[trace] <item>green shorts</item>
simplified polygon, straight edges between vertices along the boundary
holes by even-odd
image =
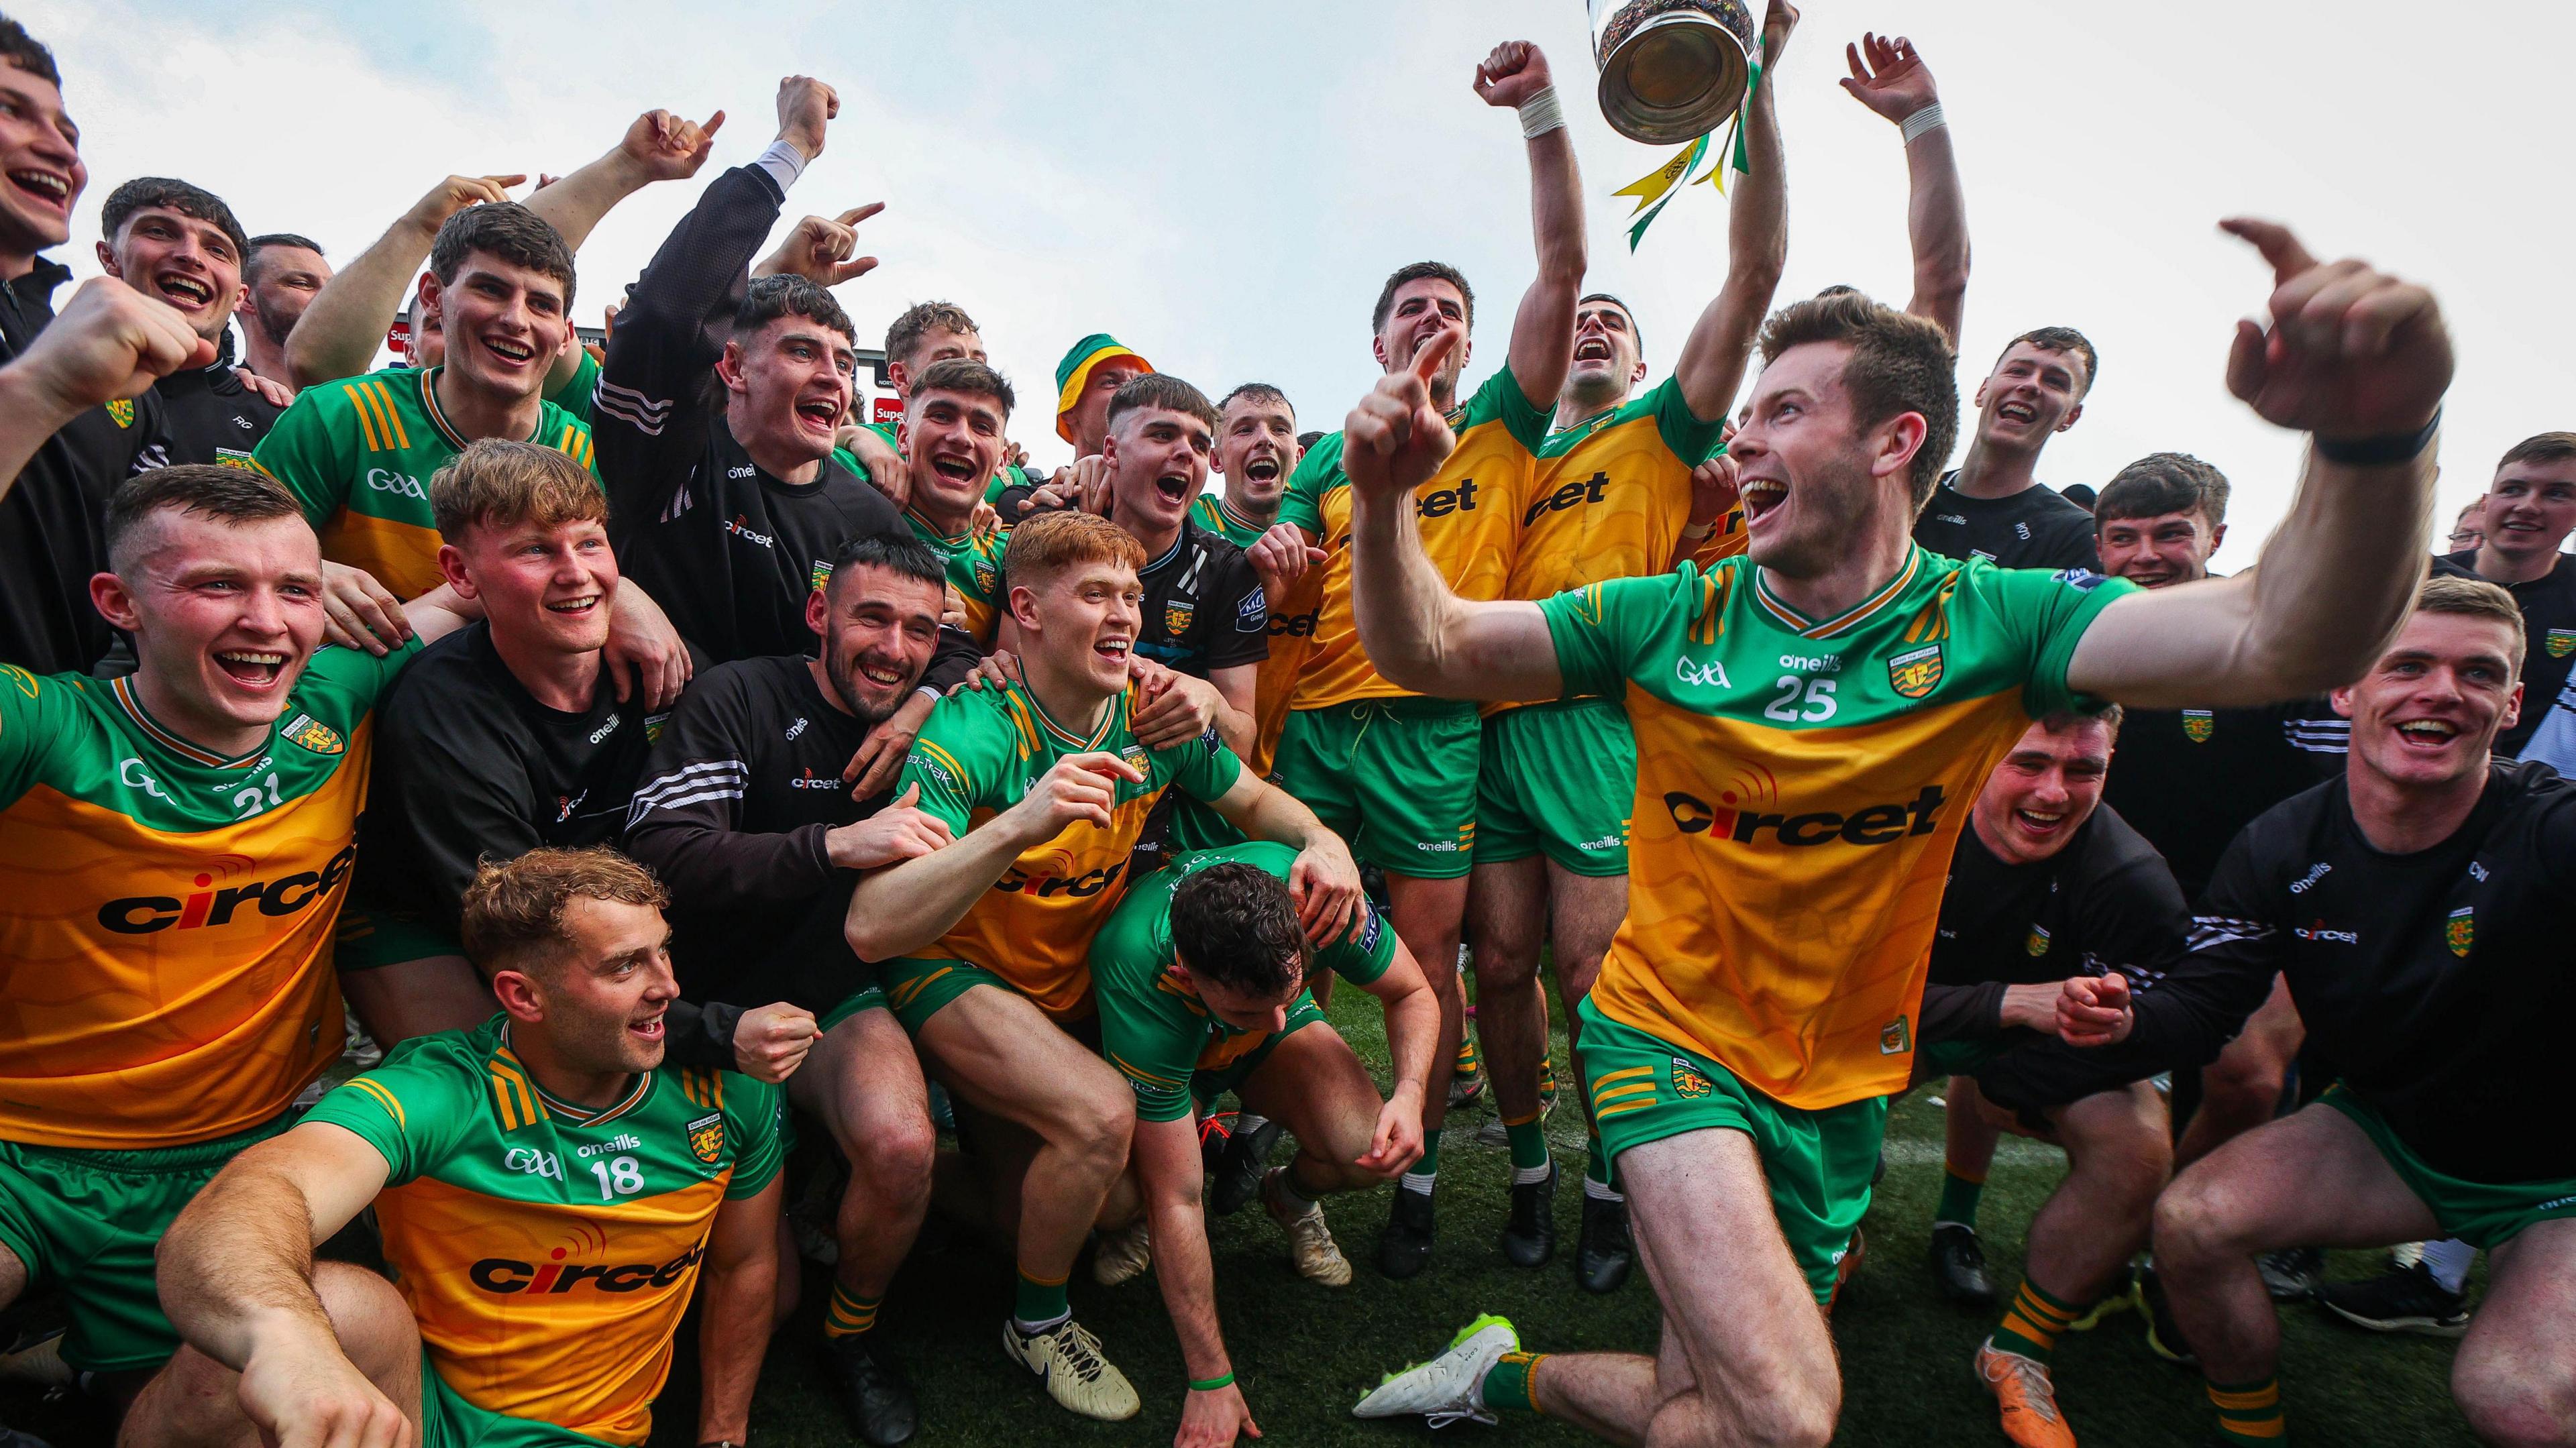
[[[1390,873],[1414,878],[1457,878],[1470,872],[1476,829],[1476,787],[1482,727],[1472,703],[1406,697],[1290,711],[1273,761],[1276,782],[1349,842],[1356,856]]]
[[[1924,1043],[1919,1049],[1918,1078],[1923,1081],[1957,1075],[1972,1075],[2016,1043],[2008,1034],[1998,1036],[1955,1039]]]
[[[1310,992],[1302,990],[1287,1011],[1283,1028],[1266,1036],[1254,1047],[1221,1066],[1194,1070],[1191,1079],[1191,1093],[1203,1107],[1210,1105],[1229,1092],[1237,1090],[1256,1073],[1282,1040],[1304,1027],[1326,1019],[1324,1012],[1315,1005]]]
[[[1815,1111],[1784,1105],[1750,1088],[1719,1063],[1606,1017],[1590,996],[1576,1006],[1581,1020],[1581,1062],[1597,1128],[1614,1167],[1622,1151],[1699,1129],[1739,1130],[1751,1138],[1768,1180],[1777,1223],[1819,1303],[1831,1302],[1841,1261],[1868,1207],[1889,1104],[1882,1096]]]
[[[1479,857],[1489,861],[1519,860],[1541,853],[1569,873],[1597,878],[1628,873],[1627,846],[1637,767],[1633,730],[1623,709],[1608,700],[1586,699],[1519,707],[1485,719],[1476,800],[1476,839]]]
[[[104,1372],[156,1369],[176,1351],[180,1340],[159,1306],[154,1276],[156,1243],[181,1209],[238,1151],[283,1132],[294,1120],[291,1111],[244,1133],[188,1146],[126,1150],[61,1149],[0,1141],[0,1242],[26,1266],[31,1286],[51,1284],[63,1290],[69,1319],[61,1350],[64,1360],[77,1369]]]
[[[601,1448],[601,1440],[543,1421],[495,1413],[468,1402],[441,1379],[424,1352],[422,1360],[422,1419],[421,1448]]]
[[[863,1010],[889,1008],[887,992],[881,984],[870,984],[846,997],[818,1017],[818,1035],[829,1031]]]
[[[2437,1171],[2406,1145],[2376,1109],[2337,1083],[2320,1096],[2318,1103],[2340,1111],[2360,1128],[2407,1188],[2429,1207],[2445,1234],[2490,1251],[2540,1221],[2576,1217],[2576,1179],[2496,1185],[2468,1181]]]
[[[341,972],[360,971],[437,956],[464,956],[464,950],[457,936],[410,912],[349,904],[344,906],[337,922],[334,952],[334,967]]]

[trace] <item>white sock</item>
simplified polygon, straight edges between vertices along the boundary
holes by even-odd
[[[1407,1171],[1400,1179],[1400,1188],[1405,1191],[1429,1195],[1433,1193],[1437,1172],[1426,1172],[1420,1173]]]
[[[2423,1245],[2422,1260],[2436,1284],[2445,1292],[2456,1294],[2462,1290],[2475,1254],[2474,1248],[2456,1238],[2428,1242]]]
[[[1543,1163],[1534,1166],[1514,1168],[1513,1185],[1525,1185],[1544,1181],[1550,1176],[1551,1164]]]
[[[1587,1197],[1614,1202],[1624,1202],[1624,1195],[1607,1184],[1594,1180],[1587,1174],[1583,1180],[1584,1193]]]
[[[1024,1337],[1032,1337],[1047,1334],[1070,1320],[1069,1311],[1041,1323],[1031,1323],[1014,1317],[1013,1328]]]

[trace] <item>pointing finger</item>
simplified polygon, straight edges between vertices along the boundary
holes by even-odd
[[[1445,327],[1417,352],[1410,367],[1413,376],[1427,385],[1436,374],[1460,339],[1459,328]]]
[[[2222,230],[2252,244],[2273,267],[2278,279],[2286,280],[2315,266],[2316,260],[2284,225],[2259,219],[2239,217],[2224,219],[2219,224]]]
[[[698,127],[703,138],[711,140],[723,125],[726,119],[726,112],[720,109],[710,115],[710,117]]]
[[[836,219],[841,225],[852,225],[870,218],[884,210],[886,204],[882,201],[876,201],[849,209],[840,214]]]

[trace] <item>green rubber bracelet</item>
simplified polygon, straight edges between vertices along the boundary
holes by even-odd
[[[1229,1371],[1223,1375],[1214,1379],[1190,1381],[1189,1386],[1192,1391],[1214,1391],[1231,1385],[1236,1381],[1235,1372]]]

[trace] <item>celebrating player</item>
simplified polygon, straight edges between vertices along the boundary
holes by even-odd
[[[510,1443],[542,1448],[645,1442],[678,1327],[703,1269],[697,1442],[741,1443],[774,1309],[782,1150],[776,1089],[738,1075],[672,1066],[664,1060],[665,1009],[676,999],[660,908],[668,898],[646,871],[610,851],[540,849],[480,872],[464,904],[465,946],[489,979],[503,1011],[475,1030],[426,1036],[328,1095],[297,1126],[247,1152],[192,1201],[161,1244],[162,1296],[189,1344],[135,1401],[123,1441],[134,1443]],[[314,1260],[312,1248],[372,1205],[399,1288],[356,1266]]]
[[[1951,352],[1935,326],[1846,293],[1787,307],[1765,326],[1761,380],[1734,441],[1751,547],[1715,569],[1604,583],[1538,604],[1460,600],[1428,561],[1401,496],[1440,469],[1454,445],[1428,384],[1459,339],[1445,335],[1361,402],[1349,420],[1355,613],[1370,655],[1399,684],[1440,694],[1513,698],[1621,690],[1639,736],[1635,896],[1583,1015],[1585,1081],[1665,1314],[1665,1347],[1686,1374],[1644,1355],[1526,1356],[1506,1323],[1480,1323],[1426,1367],[1398,1376],[1359,1405],[1362,1415],[1489,1416],[1498,1406],[1540,1407],[1616,1438],[1824,1443],[1839,1413],[1839,1376],[1820,1312],[1867,1200],[1889,1093],[1905,1084],[1918,1032],[1912,1017],[1944,875],[1972,793],[2032,720],[2101,699],[2167,706],[2186,693],[2244,703],[2316,690],[2360,669],[2403,615],[2422,560],[2436,418],[2453,363],[2431,295],[2351,261],[2320,265],[2280,226],[2229,221],[2273,266],[2272,329],[2241,324],[2227,365],[2230,387],[2268,420],[2315,435],[2296,506],[2264,551],[2260,575],[2145,593],[2124,582],[1941,560],[1905,537],[1957,427]]]
[[[2212,1001],[2194,1025],[2204,1052],[2263,1000],[2280,972],[2313,1043],[2341,1074],[2322,1100],[2234,1139],[2182,1173],[2157,1204],[2154,1246],[2174,1314],[2203,1370],[2225,1444],[2279,1443],[2285,1433],[2277,1379],[2280,1328],[2252,1259],[2257,1252],[2302,1245],[2361,1248],[2447,1235],[2490,1252],[2489,1287],[2451,1367],[2452,1390],[2474,1433],[2492,1444],[2564,1444],[2576,1411],[2576,1138],[2530,1122],[2531,1094],[2553,1074],[2576,984],[2564,963],[2564,934],[2576,891],[2576,788],[2543,766],[2505,762],[2490,752],[2522,702],[2515,674],[2527,642],[2516,602],[2498,585],[2443,575],[2425,582],[2413,617],[2359,681],[2333,695],[2353,724],[2345,780],[2295,797],[2254,821],[2230,848],[2207,895],[2192,957],[2155,994]]]
[[[987,652],[996,644],[1004,596],[1001,577],[1002,539],[975,526],[974,513],[1002,464],[1015,396],[1009,382],[978,359],[949,358],[929,364],[910,378],[911,390],[898,434],[904,450],[895,461],[906,481],[904,519],[913,534],[946,561],[948,587],[962,607],[962,630]],[[906,720],[905,741],[918,732],[919,716]]]
[[[242,263],[243,300],[240,313],[245,344],[242,362],[252,373],[293,390],[286,352],[287,341],[304,312],[334,274],[318,242],[294,233],[274,232],[250,237]]]
[[[1309,566],[1320,557],[1298,537],[1286,537],[1266,550],[1261,545],[1276,523],[1289,479],[1302,453],[1293,408],[1281,390],[1264,383],[1240,384],[1221,401],[1213,467],[1225,479],[1222,493],[1201,495],[1191,507],[1197,525],[1244,549],[1264,584],[1267,652],[1253,674],[1254,743],[1244,760],[1255,772],[1266,776],[1313,638],[1321,601],[1321,572]],[[1269,561],[1293,557],[1293,565],[1284,571]]]
[[[1251,1111],[1285,1123],[1300,1143],[1296,1158],[1265,1173],[1260,1196],[1287,1237],[1298,1274],[1326,1286],[1347,1286],[1353,1273],[1325,1224],[1319,1198],[1392,1180],[1420,1154],[1420,1109],[1440,1025],[1437,1001],[1393,931],[1369,906],[1356,929],[1318,946],[1308,940],[1289,887],[1296,853],[1277,844],[1252,843],[1180,856],[1133,889],[1093,940],[1089,964],[1098,993],[1103,1051],[1134,1089],[1137,1121],[1132,1156],[1151,1228],[1151,1254],[1191,1380],[1177,1445],[1224,1445],[1253,1423],[1219,1327],[1201,1194],[1202,1162],[1192,1107],[1233,1091]],[[1304,983],[1324,969],[1341,975],[1382,1002],[1396,1087],[1382,1101],[1367,1069],[1318,1011]]]
[[[1646,370],[1637,318],[1619,298],[1597,293],[1578,302],[1573,356],[1548,440],[1541,448],[1505,597],[1534,600],[1610,578],[1663,573],[1683,551],[1709,562],[1742,549],[1741,515],[1731,494],[1693,486],[1694,469],[1712,457],[1786,256],[1785,160],[1777,125],[1774,78],[1798,12],[1775,0],[1764,19],[1765,73],[1747,121],[1751,168],[1731,200],[1727,277],[1686,338],[1670,377],[1632,400]],[[1513,1167],[1510,1211],[1501,1242],[1507,1259],[1526,1268],[1546,1262],[1555,1246],[1553,1199],[1557,1178],[1541,1122],[1540,1069],[1546,1053],[1546,1016],[1538,972],[1542,943],[1549,944],[1575,1056],[1582,1050],[1575,1006],[1588,992],[1627,903],[1628,804],[1635,791],[1635,742],[1625,712],[1615,700],[1584,698],[1490,711],[1483,726],[1468,930],[1478,990],[1478,1026]],[[1589,1292],[1611,1291],[1627,1276],[1631,1258],[1626,1216],[1595,1134],[1587,1158],[1577,1279]]]
[[[205,366],[177,371],[155,385],[165,411],[161,457],[167,462],[248,464],[253,450],[279,416],[288,389],[271,382],[265,392],[245,385],[236,373],[229,324],[246,293],[242,283],[248,240],[239,222],[220,197],[180,180],[145,176],[112,191],[102,211],[103,239],[96,245],[101,270],[177,307],[200,336],[217,345],[217,357]]]
[[[1393,923],[1443,1004],[1442,1051],[1424,1107],[1425,1154],[1403,1181],[1377,1254],[1381,1271],[1399,1280],[1419,1273],[1432,1254],[1438,1143],[1465,1005],[1454,970],[1473,855],[1480,725],[1473,707],[1421,695],[1383,673],[1353,627],[1350,535],[1352,503],[1336,434],[1305,452],[1279,516],[1326,553],[1320,613],[1277,751],[1275,776],[1385,872]],[[1461,403],[1457,391],[1473,319],[1473,296],[1459,271],[1438,261],[1409,264],[1388,277],[1372,313],[1373,354],[1389,377],[1420,371],[1459,439],[1453,455],[1419,485],[1420,532],[1449,588],[1468,599],[1496,598],[1503,587],[1533,460],[1570,362],[1573,316],[1586,261],[1579,174],[1545,57],[1535,46],[1517,41],[1498,46],[1477,69],[1474,89],[1489,105],[1518,111],[1530,169],[1537,272],[1515,315],[1506,365]],[[1437,368],[1418,367],[1437,340],[1453,332],[1460,345],[1442,347]]]
[[[847,938],[860,957],[880,962],[886,996],[929,1067],[957,1097],[987,1158],[996,1210],[1017,1242],[1018,1294],[1004,1349],[1070,1411],[1115,1422],[1140,1410],[1135,1391],[1070,1315],[1065,1285],[1076,1256],[1123,1170],[1135,1111],[1118,1073],[1074,1036],[1094,1030],[1088,946],[1122,891],[1131,851],[1161,792],[1174,784],[1253,837],[1296,846],[1295,884],[1304,925],[1328,942],[1352,926],[1362,897],[1349,851],[1298,802],[1250,774],[1211,731],[1152,748],[1138,740],[1145,687],[1131,683],[1131,649],[1139,630],[1141,546],[1105,519],[1062,511],[1020,524],[1005,554],[1012,622],[1022,646],[1010,684],[953,695],[932,711],[900,779],[956,843],[864,876],[849,902]]]
[[[9,907],[10,948],[0,956],[0,998],[9,1002],[0,1065],[0,1300],[49,1284],[62,1289],[71,1317],[62,1358],[77,1369],[114,1374],[157,1369],[178,1344],[152,1288],[153,1248],[164,1227],[233,1154],[281,1130],[291,1101],[340,1053],[343,1015],[328,958],[375,741],[375,704],[413,648],[382,656],[323,647],[322,561],[296,501],[269,479],[241,469],[184,465],[148,473],[119,490],[105,521],[111,570],[91,582],[99,612],[134,639],[138,670],[113,682],[8,669],[0,691],[0,865]],[[426,604],[411,613],[416,638],[434,637],[462,620]]]

